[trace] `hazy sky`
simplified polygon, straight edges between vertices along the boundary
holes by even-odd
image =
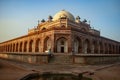
[[[32,28],[35,26],[37,26],[37,21],[43,19],[47,19],[49,15],[50,15],[54,16],[56,12],[60,12],[59,11],[64,9],[72,13],[75,17],[79,15],[81,18],[81,20],[86,19],[91,22],[91,27],[93,27],[96,29],[101,31],[101,35],[108,38],[115,40],[120,41],[120,0],[0,0],[0,42],[1,42],[15,38],[23,35],[27,34],[28,28]]]

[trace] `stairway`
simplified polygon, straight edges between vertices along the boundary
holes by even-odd
[[[65,54],[61,53],[55,53],[57,54],[53,54],[53,57],[52,55],[49,61],[50,64],[71,64],[73,62],[73,58],[72,55]]]

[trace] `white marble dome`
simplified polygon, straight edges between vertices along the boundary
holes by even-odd
[[[58,20],[62,17],[65,17],[72,21],[75,21],[75,19],[73,15],[69,12],[65,10],[62,10],[60,11],[54,15],[53,20],[54,21]]]

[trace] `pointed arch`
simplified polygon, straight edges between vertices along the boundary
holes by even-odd
[[[98,53],[98,49],[99,45],[98,46],[97,40],[94,41],[94,45],[95,49],[94,47],[94,53]]]
[[[20,42],[20,46],[19,49],[20,47],[19,51],[22,52],[22,42]]]
[[[112,48],[110,43],[109,45],[109,54],[113,53],[112,52]]]
[[[16,43],[16,52],[18,52],[18,43]]]
[[[112,45],[113,49],[113,55],[115,53],[115,49],[114,45]]]
[[[24,52],[27,52],[27,41],[25,41],[24,44]]]
[[[95,50],[96,44],[96,42],[97,41],[93,40],[91,48],[91,52],[94,53],[95,53],[96,49]]]
[[[116,54],[118,54],[118,45],[116,45]]]
[[[15,52],[15,43],[13,43],[13,52]]]
[[[120,44],[119,47],[118,53],[120,54]]]
[[[90,51],[90,42],[87,38],[84,42],[84,53],[90,53],[91,49]]]
[[[36,41],[35,46],[35,52],[40,52],[40,41],[39,37]]]
[[[57,52],[60,53],[67,53],[68,51],[68,42],[66,38],[62,37],[58,39],[57,38],[56,49],[57,47]]]
[[[12,44],[10,44],[10,52],[12,52]]]
[[[46,37],[44,40],[44,51],[51,49],[51,41],[50,37]]]
[[[82,42],[80,38],[79,37],[75,37],[74,40],[73,44],[74,42],[74,52],[77,53],[82,53]]]
[[[99,43],[100,47],[100,53],[103,53],[104,52],[103,43],[101,42]]]
[[[106,43],[104,44],[105,48],[105,54],[108,54],[109,49],[108,48],[108,44]]]
[[[29,52],[33,52],[33,40],[30,40],[29,45]]]

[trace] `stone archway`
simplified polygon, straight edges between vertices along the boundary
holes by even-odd
[[[74,51],[73,49],[74,53],[81,53],[82,51],[82,42],[80,38],[78,37],[75,38],[73,44],[74,42]]]
[[[15,42],[13,45],[13,52],[15,52]],[[7,50],[6,49],[6,51],[7,51]]]
[[[20,45],[19,49],[20,47],[19,51],[22,52],[22,43],[21,41]]]
[[[118,54],[118,46],[116,44],[116,54]]]
[[[27,52],[27,41],[25,41],[24,44],[24,52]]]
[[[120,44],[119,47],[118,53],[120,54]]]
[[[10,44],[10,52],[12,52],[12,44]]]
[[[112,45],[113,49],[113,55],[115,53],[115,49],[114,45]]]
[[[79,51],[79,40],[75,38],[74,43],[74,53],[78,53]]]
[[[112,48],[110,43],[109,45],[109,54],[113,53],[112,52]]]
[[[18,52],[18,42],[16,45],[16,52]]]
[[[51,39],[48,37],[46,37],[44,41],[44,51],[49,51],[47,50],[51,49]]]
[[[99,48],[101,54],[102,52],[103,54],[104,49],[103,51],[103,43],[101,41],[99,44],[100,46],[100,50]]]
[[[91,48],[91,53],[94,53],[92,54],[97,53],[98,53],[99,43],[98,45],[96,40],[93,40]]]
[[[36,41],[35,48],[35,52],[40,52],[40,39],[37,39]]]
[[[68,51],[68,46],[67,39],[63,37],[61,39],[60,37],[57,41],[57,53],[67,53]]]
[[[108,52],[108,45],[109,44],[105,43],[104,44],[105,48],[104,46],[105,54],[109,53]]]
[[[87,38],[84,42],[84,53],[90,53],[90,42]]]
[[[91,49],[91,53],[95,53],[95,41],[93,41],[92,44]]]
[[[33,40],[30,40],[29,45],[29,52],[32,52],[33,50]]]

